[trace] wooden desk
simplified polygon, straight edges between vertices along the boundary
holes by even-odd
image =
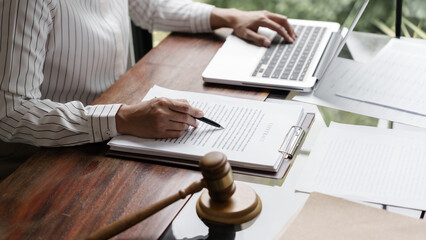
[[[4,239],[83,239],[95,230],[124,216],[151,204],[185,187],[191,182],[200,178],[199,172],[190,170],[129,160],[106,157],[105,153],[107,149],[106,142],[75,147],[42,149],[28,160],[16,171],[0,184],[0,236]],[[223,42],[223,38],[213,34],[197,35],[173,34],[148,54],[101,96],[93,104],[120,103],[138,103],[151,87],[155,84],[173,89],[222,94],[254,99],[264,100],[270,91],[207,85],[203,84],[201,73]],[[185,204],[184,199],[172,205],[143,222],[119,235],[117,239],[157,239]]]

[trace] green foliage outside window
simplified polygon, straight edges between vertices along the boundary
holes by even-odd
[[[329,21],[343,22],[352,4],[353,0],[201,0],[204,2],[212,4],[219,7],[232,8],[237,8],[243,10],[254,10],[265,9],[274,12],[280,13],[291,18],[307,19]],[[395,16],[395,0],[370,0],[369,4],[358,24],[355,30],[365,32],[375,32],[384,33],[391,36],[394,34]],[[426,37],[424,29],[426,26],[426,4],[425,0],[404,0],[403,17],[404,15],[402,30],[403,34],[408,37],[417,37],[421,38]]]

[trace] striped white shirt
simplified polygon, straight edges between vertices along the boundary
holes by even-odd
[[[7,142],[18,142],[41,146],[67,146],[104,141],[116,135],[115,116],[121,104],[97,105],[87,105],[115,82],[126,71],[129,37],[129,15],[136,24],[150,31],[154,29],[170,31],[195,32],[211,32],[210,17],[212,6],[187,0],[0,0],[0,139]]]

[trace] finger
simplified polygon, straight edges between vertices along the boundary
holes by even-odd
[[[173,99],[177,101],[178,101],[189,104],[189,102],[185,99]]]
[[[185,123],[170,121],[169,122],[166,128],[166,131],[186,131],[189,127],[189,125]]]
[[[275,31],[280,35],[288,42],[292,43],[294,40],[284,29],[282,26],[275,22],[267,18],[268,19],[266,19],[260,23],[260,26],[266,27],[271,29]]]
[[[268,38],[253,31],[249,29],[247,30],[246,31],[245,38],[248,40],[252,41],[258,45],[266,47],[270,46],[271,42]]]
[[[170,113],[170,121],[187,124],[188,125],[195,127],[197,127],[199,123],[198,123],[194,117],[188,114],[186,114],[178,112],[171,110]]]
[[[289,35],[294,39],[298,36],[297,35],[294,29],[288,21],[288,18],[285,16],[279,14],[273,13],[269,13],[269,18],[274,21],[283,26]]]
[[[193,107],[185,100],[186,101],[178,100],[170,100],[171,102],[169,108],[174,111],[188,114],[194,117],[198,117],[196,118],[203,117],[204,115],[204,114],[200,109]]]
[[[168,129],[165,133],[165,135],[161,138],[178,138],[182,136],[185,132],[185,131],[169,130]]]

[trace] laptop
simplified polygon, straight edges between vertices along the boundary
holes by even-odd
[[[267,48],[254,45],[233,35],[228,36],[222,47],[217,52],[202,74],[202,78],[205,82],[263,88],[287,90],[294,90],[304,92],[311,92],[315,85],[322,77],[333,59],[338,55],[368,4],[368,0],[355,0],[346,20],[342,23],[293,19],[288,19],[298,36],[292,44],[286,43],[284,39],[275,32],[266,28],[259,28],[258,33],[262,34],[271,39],[271,45]]]

